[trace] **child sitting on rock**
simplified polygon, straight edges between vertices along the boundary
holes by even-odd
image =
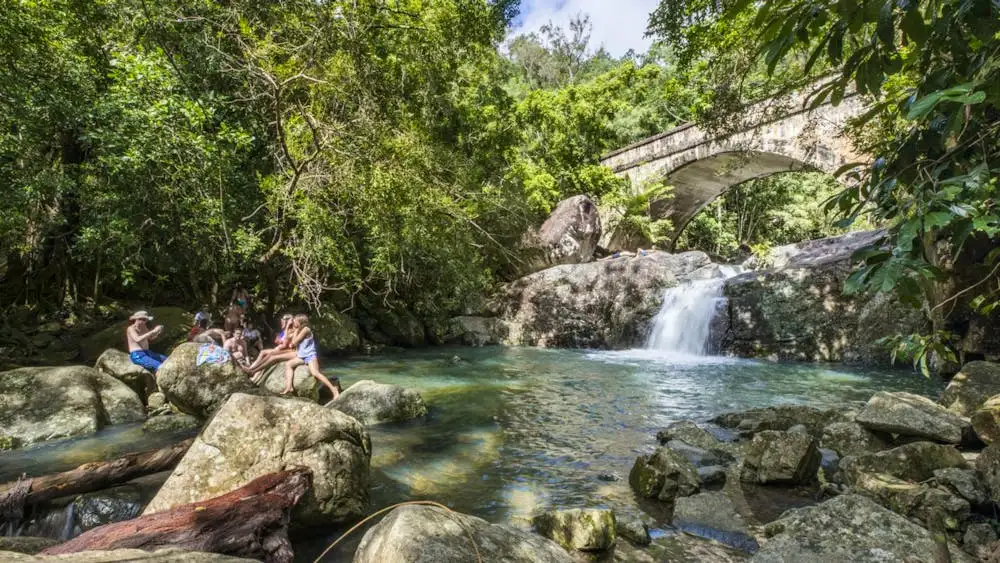
[[[145,311],[138,311],[129,318],[129,325],[126,331],[126,339],[131,361],[155,374],[161,365],[167,358],[166,356],[149,350],[149,343],[157,339],[162,333],[164,329],[162,325],[149,329],[148,322],[154,318]]]
[[[289,360],[285,365],[285,388],[281,394],[288,394],[294,390],[293,383],[295,369],[301,365],[307,365],[311,375],[328,388],[331,392],[334,400],[338,398],[340,393],[339,378],[333,378],[337,383],[336,387],[320,370],[314,335],[309,326],[309,318],[302,313],[294,317],[291,329],[294,335],[291,344],[296,350],[296,358]]]

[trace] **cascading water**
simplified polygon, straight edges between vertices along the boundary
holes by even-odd
[[[707,355],[712,321],[722,299],[721,293],[725,280],[739,273],[736,267],[720,266],[721,277],[689,282],[665,290],[661,308],[654,320],[652,329],[646,345],[647,349],[669,354],[700,356]]]

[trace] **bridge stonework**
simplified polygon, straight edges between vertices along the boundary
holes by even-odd
[[[654,215],[672,218],[674,229],[671,246],[692,218],[703,208],[729,189],[746,181],[785,172],[815,170],[832,173],[848,163],[862,160],[842,132],[847,121],[863,112],[865,108],[862,98],[855,96],[847,97],[837,106],[826,104],[810,110],[805,95],[793,94],[781,102],[780,117],[774,118],[776,102],[770,101],[750,107],[742,116],[734,116],[742,123],[752,124],[725,135],[714,135],[695,124],[684,125],[605,155],[600,161],[619,176],[628,178],[637,190],[650,180],[663,180],[674,188],[673,199],[654,205]]]

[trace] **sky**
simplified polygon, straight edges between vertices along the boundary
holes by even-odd
[[[641,53],[647,49],[651,41],[643,37],[645,31],[649,13],[655,8],[659,0],[522,0],[520,14],[515,24],[514,35],[534,31],[551,21],[567,30],[570,17],[582,12],[590,15],[593,28],[591,39],[591,48],[595,50],[602,45],[614,56],[621,56],[631,48]]]

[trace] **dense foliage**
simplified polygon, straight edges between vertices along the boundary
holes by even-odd
[[[876,222],[890,226],[892,247],[871,249],[859,257],[864,262],[847,284],[847,291],[895,292],[905,302],[925,309],[934,326],[933,334],[904,336],[896,340],[900,351],[914,357],[926,372],[931,352],[942,359],[954,359],[953,323],[961,321],[948,318],[959,302],[966,302],[986,313],[992,312],[1000,285],[1000,252],[992,251],[992,242],[1000,232],[1000,217],[996,210],[997,175],[1000,170],[1000,5],[990,0],[862,0],[855,2],[824,0],[772,0],[767,2],[696,0],[662,2],[651,18],[650,32],[685,46],[689,59],[703,57],[714,48],[705,38],[721,36],[746,23],[755,67],[764,65],[771,77],[784,64],[802,64],[803,77],[817,74],[824,66],[836,71],[814,100],[837,103],[852,91],[874,98],[874,107],[857,125],[856,137],[865,151],[876,156],[871,166],[854,171],[858,183],[835,198],[835,208],[850,222],[867,213]]]

